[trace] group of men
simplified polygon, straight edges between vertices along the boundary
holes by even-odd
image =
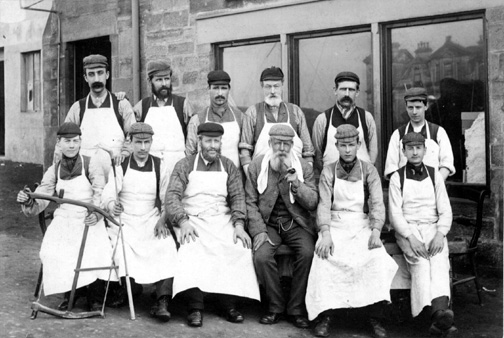
[[[275,324],[286,314],[296,327],[307,328],[315,319],[315,336],[328,336],[332,309],[366,307],[374,337],[387,337],[382,323],[384,305],[390,301],[390,287],[398,266],[384,249],[379,236],[386,219],[380,175],[374,165],[378,154],[376,127],[372,114],[355,105],[360,83],[359,77],[351,72],[340,72],[335,79],[336,104],[316,118],[311,138],[304,113],[299,107],[282,100],[283,71],[276,67],[266,68],[259,77],[265,100],[242,112],[228,102],[231,78],[222,69],[208,73],[209,106],[194,115],[187,100],[172,93],[172,69],[165,61],[148,62],[147,73],[153,94],[133,106],[104,89],[109,76],[107,59],[99,54],[84,58],[85,79],[90,88],[90,94],[72,106],[63,125],[59,128],[57,146],[62,153],[48,170],[36,192],[52,195],[64,188],[66,197],[94,203],[117,217],[124,226],[126,263],[118,253],[114,258],[119,267],[117,278],[126,276],[125,263],[135,284],[155,283],[157,301],[150,314],[165,322],[170,319],[169,300],[179,293],[187,301],[189,326],[202,327],[205,295],[210,294],[218,299],[225,318],[232,323],[242,322],[245,316],[236,309],[238,297],[260,300],[259,284],[263,287],[268,310],[260,319],[261,324]],[[412,312],[415,317],[428,305],[432,310],[430,333],[441,335],[454,332],[453,313],[449,308],[449,267],[446,234],[450,229],[452,214],[443,180],[455,171],[450,143],[443,128],[426,121],[427,94],[423,88],[412,88],[406,92],[405,101],[410,123],[394,132],[388,148],[385,175],[390,178],[389,199],[389,217],[412,276],[411,298]],[[43,240],[40,256],[44,266],[44,290],[46,295],[67,292],[62,308],[67,306],[80,235],[84,226],[90,226],[88,243],[83,254],[82,268],[109,265],[118,230],[113,224],[106,228],[98,213],[88,215],[82,207],[63,204],[58,210]],[[87,287],[90,308],[99,308],[106,278],[102,271],[81,272],[78,287]],[[281,243],[288,245],[294,253],[290,296],[285,297],[275,254]],[[31,199],[24,190],[16,197],[26,215],[35,215],[48,207],[46,201]],[[321,170],[319,186],[315,180],[314,166]],[[172,226],[177,238],[169,235]]]

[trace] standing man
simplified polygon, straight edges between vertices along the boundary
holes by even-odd
[[[404,97],[407,111],[410,121],[394,131],[389,142],[384,173],[387,178],[391,176],[395,171],[406,164],[407,159],[401,145],[401,141],[405,135],[411,132],[417,132],[422,134],[425,139],[425,150],[424,163],[439,170],[442,177],[446,182],[447,177],[455,173],[454,160],[451,144],[447,134],[444,128],[435,124],[425,120],[425,113],[428,107],[427,102],[427,91],[423,88],[410,88],[406,93]]]
[[[239,146],[241,154],[241,161],[245,174],[248,174],[248,166],[252,160],[266,153],[269,149],[269,130],[276,124],[290,125],[295,132],[295,136],[293,142],[293,151],[300,157],[305,158],[308,162],[313,163],[314,150],[308,130],[305,116],[301,109],[297,106],[283,101],[282,96],[284,75],[281,69],[276,67],[267,68],[261,73],[260,80],[265,100],[250,107],[249,107],[245,113],[241,138]]]
[[[386,337],[386,331],[379,321],[383,318],[384,302],[390,302],[390,287],[398,266],[387,253],[380,239],[380,235],[385,219],[385,209],[380,178],[376,168],[369,162],[360,160],[357,155],[360,145],[360,133],[352,124],[339,125],[336,136],[339,160],[323,167],[319,183],[320,199],[317,211],[317,220],[319,235],[315,248],[315,253],[309,278],[306,299],[307,308],[310,320],[320,317],[315,329],[315,335],[325,337],[329,335],[330,309],[366,307],[375,337]]]
[[[83,207],[69,204],[61,204],[54,213],[54,217],[43,238],[40,253],[40,257],[43,264],[43,289],[45,295],[60,293],[65,293],[63,302],[57,308],[61,310],[66,310],[68,305],[82,238],[85,226],[89,226],[86,244],[83,254],[81,268],[110,266],[112,254],[112,249],[102,217],[97,213],[87,214],[87,210]],[[61,160],[49,167],[35,193],[52,196],[64,189],[64,197],[92,204],[99,206],[102,192],[105,183],[102,170],[93,159],[80,154],[81,132],[79,126],[71,122],[61,124],[57,132],[57,143],[61,150],[62,156]],[[109,274],[109,270],[95,270],[93,271],[81,271],[78,278],[77,289],[88,285],[87,296],[89,309],[101,311],[105,283]],[[33,200],[22,189],[17,196],[17,202],[21,204],[23,213],[28,216],[34,216],[43,211],[49,204],[49,200]]]
[[[249,224],[248,229],[253,239],[254,263],[259,281],[265,289],[269,304],[268,313],[259,319],[261,324],[276,324],[286,309],[295,326],[305,328],[309,327],[304,301],[308,276],[314,251],[314,236],[315,230],[310,219],[310,211],[315,210],[318,200],[318,196],[312,166],[293,151],[295,134],[291,126],[277,123],[269,130],[269,149],[266,153],[254,159],[249,168],[249,178],[246,182],[246,198]],[[280,277],[274,255],[278,247],[282,243],[287,244],[295,253],[293,276],[290,299],[285,301],[280,283]]]
[[[109,154],[99,148],[102,147],[113,151],[113,157],[117,163],[121,163],[122,159],[130,154],[123,146],[125,141],[125,135],[132,124],[136,122],[132,107],[128,100],[119,100],[106,89],[106,82],[109,77],[108,65],[107,58],[101,55],[96,54],[87,56],[83,60],[84,69],[85,73],[84,78],[90,88],[90,92],[88,96],[74,103],[71,107],[66,117],[65,122],[72,122],[80,126],[82,133],[81,155],[92,156],[97,155],[97,160],[103,168],[106,179],[110,168],[110,159]]]
[[[168,311],[168,303],[172,295],[172,287],[177,257],[176,245],[163,221],[165,216],[160,218],[160,210],[161,202],[164,198],[169,179],[166,175],[162,160],[149,154],[152,143],[152,137],[154,133],[150,125],[140,122],[132,125],[129,132],[133,154],[125,159],[121,166],[117,169],[116,182],[112,171],[102,196],[102,203],[107,210],[115,216],[120,216],[123,226],[129,276],[137,283],[142,284],[154,283],[156,287],[157,303],[151,314],[160,320],[166,322],[172,317]],[[119,265],[119,276],[124,278],[125,272],[121,244],[120,242],[115,258]],[[112,223],[108,230],[111,239],[116,239],[119,228]]]
[[[397,243],[402,250],[410,271],[412,280],[411,291],[411,310],[414,317],[418,316],[426,306],[431,306],[431,322],[430,333],[434,335],[444,335],[457,331],[453,323],[454,313],[449,309],[450,285],[449,271],[450,267],[448,245],[446,237],[451,227],[452,221],[452,211],[442,175],[440,171],[423,163],[423,159],[426,152],[426,139],[421,133],[410,132],[401,139],[404,147],[403,154],[407,159],[407,164],[395,172],[390,179],[389,194],[389,214],[392,225],[396,232]]]
[[[151,154],[165,160],[168,173],[168,178],[171,173],[176,163],[181,159],[185,157],[185,144],[187,129],[187,125],[192,114],[191,108],[188,102],[185,98],[172,93],[172,70],[169,64],[162,60],[150,61],[147,65],[148,82],[151,86],[152,95],[141,100],[133,107],[138,121],[147,123],[153,127],[154,133]]]
[[[338,73],[335,79],[335,88],[336,104],[317,117],[314,124],[312,132],[312,138],[315,151],[315,162],[321,170],[324,166],[339,159],[335,136],[337,132],[337,128],[342,125],[347,124],[353,125],[359,131],[359,141],[361,145],[356,156],[361,160],[374,164],[378,155],[377,142],[376,127],[374,119],[371,113],[355,105],[355,100],[359,94],[360,79],[355,73],[346,71]]]
[[[188,132],[186,144],[186,155],[190,156],[198,152],[198,139],[197,130],[199,125],[208,122],[213,122],[221,124],[224,129],[224,133],[222,137],[222,154],[231,160],[239,169],[240,165],[239,151],[238,147],[240,140],[243,118],[243,113],[239,110],[230,106],[228,102],[228,98],[230,90],[230,76],[224,71],[220,70],[212,71],[208,74],[208,91],[210,99],[210,106],[206,108],[191,118],[188,127]]]
[[[188,325],[194,327],[203,326],[204,293],[218,294],[226,318],[229,322],[238,323],[243,322],[244,316],[236,310],[236,297],[244,297],[259,300],[259,290],[252,260],[251,241],[244,229],[246,214],[245,199],[241,175],[231,160],[221,155],[221,139],[224,132],[222,125],[215,123],[203,123],[198,126],[199,146],[200,152],[183,159],[177,163],[171,176],[166,196],[165,209],[170,221],[176,228],[181,246],[178,252],[178,266],[174,281],[174,294],[183,293],[188,300],[189,314],[187,318]]]

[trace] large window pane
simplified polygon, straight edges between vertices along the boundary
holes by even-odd
[[[36,52],[22,53],[22,75],[21,79],[22,83],[21,98],[21,111],[25,112],[30,111],[41,111],[41,87],[40,74],[41,76],[40,67],[40,51],[34,51]]]
[[[239,46],[235,47],[227,47],[223,49],[223,69],[228,72],[231,78],[231,98],[235,104],[243,110],[254,104],[263,100],[263,96],[260,84],[260,74],[265,68],[273,66],[281,67],[281,46],[280,42],[273,42],[271,43],[265,43]]]
[[[483,37],[483,19],[476,19],[453,22],[448,22],[419,26],[396,28],[391,29],[391,43],[389,47],[392,63],[389,67],[392,72],[392,120],[394,129],[408,122],[408,117],[403,99],[406,88],[422,86],[426,88],[429,94],[429,109],[426,114],[426,119],[444,127],[450,139],[453,150],[457,173],[450,180],[478,183],[486,183],[485,136],[485,80],[486,68],[484,60],[485,43]]]
[[[309,121],[320,112],[332,107],[335,103],[334,86],[334,78],[340,71],[352,71],[360,77],[360,93],[356,100],[357,105],[367,110],[372,110],[372,70],[371,47],[371,32],[366,32],[341,35],[332,35],[322,37],[299,39],[299,99],[300,105]]]

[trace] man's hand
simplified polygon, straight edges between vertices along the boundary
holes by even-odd
[[[27,192],[31,192],[29,188],[26,187],[24,190],[20,190],[18,193],[16,201],[21,204],[27,205],[31,204],[31,199],[28,195]]]
[[[316,244],[315,249],[315,253],[322,259],[326,259],[329,257],[329,253],[332,256],[334,252],[334,246],[331,235],[329,230],[324,230],[319,237]]]
[[[270,239],[267,233],[268,232],[263,232],[254,236],[253,241],[253,250],[254,252],[258,250],[265,242],[269,242],[271,244],[269,245],[275,246],[275,245]]]
[[[250,249],[251,247],[251,240],[249,236],[244,229],[244,228],[243,224],[237,224],[236,226],[235,224],[233,238],[235,245],[237,242],[239,238],[242,242],[244,248]]]
[[[167,226],[163,217],[161,217],[157,222],[155,227],[154,229],[154,233],[156,237],[160,239],[163,238],[163,239],[168,237],[171,236],[170,232]]]
[[[97,214],[93,212],[93,213],[87,215],[84,222],[86,226],[93,226],[97,223],[99,219]]]
[[[372,233],[369,239],[368,244],[368,249],[370,250],[381,247],[382,245],[382,243],[380,237],[380,232],[378,229],[374,228],[372,229]]]
[[[411,248],[413,252],[417,257],[421,257],[425,259],[429,259],[429,255],[426,249],[424,243],[420,242],[413,234],[406,238],[409,240],[409,241]]]
[[[297,172],[292,173],[292,174],[287,172],[285,176],[285,180],[289,183],[291,183],[293,187],[297,189],[299,187],[300,183],[300,182],[298,179]]]
[[[121,164],[127,156],[125,156],[121,153],[114,155],[113,160],[116,167],[120,166]]]
[[[435,236],[431,242],[429,246],[429,253],[430,257],[434,256],[442,251],[444,247],[444,235],[438,231]]]
[[[121,204],[117,202],[113,202],[114,204],[112,208],[109,208],[114,216],[119,216],[124,210],[123,206]]]
[[[115,93],[114,93],[117,99],[120,101],[124,99],[127,99],[126,94],[126,92],[121,92],[123,91]]]
[[[190,224],[188,220],[184,220],[180,226],[180,243],[181,245],[185,243],[190,243],[191,237],[194,243],[196,241],[196,237],[200,237],[199,236],[195,228]]]

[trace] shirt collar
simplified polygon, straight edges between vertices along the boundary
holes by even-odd
[[[336,168],[336,174],[339,179],[343,179],[352,182],[356,182],[360,180],[361,180],[361,169],[360,160],[359,162],[357,157],[356,159],[352,169],[348,172],[343,168],[341,159],[338,162],[338,164]]]
[[[336,102],[336,106],[341,113],[342,115],[345,120],[349,118],[355,109],[355,104],[353,104],[349,110],[347,110],[341,106],[338,102]],[[347,112],[345,115],[344,112]]]

